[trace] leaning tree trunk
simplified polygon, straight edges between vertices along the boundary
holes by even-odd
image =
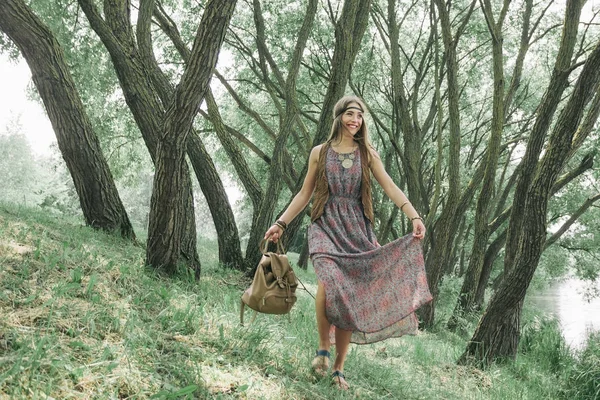
[[[77,0],[91,26],[105,46],[109,53],[127,104],[136,122],[153,162],[156,163],[158,142],[163,131],[165,111],[157,94],[148,76],[150,71],[148,65],[142,60],[136,47],[131,28],[129,7],[130,3],[125,0],[104,2],[104,19],[92,0]],[[179,247],[183,257],[191,268],[199,271],[200,262],[196,247],[196,234],[191,182],[189,175],[182,182],[186,187],[185,192],[188,196],[184,203],[185,211],[185,220],[188,228]],[[187,164],[183,164],[182,168],[187,169]]]
[[[22,0],[8,0],[0,2],[0,27],[16,44],[25,58],[32,72],[33,80],[43,101],[57,138],[58,145],[74,183],[86,223],[95,228],[110,231],[119,231],[123,237],[135,238],[133,229],[117,191],[114,181],[97,139],[69,71],[59,44],[52,33]]]
[[[212,73],[217,61],[219,52],[237,0],[208,0],[186,68],[165,117],[164,132],[160,139],[157,151],[155,178],[149,218],[148,244],[146,255],[147,264],[161,267],[172,273],[176,270],[180,249],[180,242],[185,236],[184,228],[185,224],[185,178],[189,179],[185,158],[186,140],[201,102],[206,94]]]
[[[474,305],[475,309],[480,310],[483,308],[485,293],[492,271],[493,265],[500,251],[505,245],[507,229],[504,229],[488,247],[485,254],[483,266],[475,296]],[[573,180],[585,172],[593,167],[594,153],[584,156],[579,165],[572,170],[567,172],[560,177],[553,186],[550,195],[552,196]],[[600,94],[597,93],[592,107],[586,117],[586,121],[580,126],[577,135],[587,136],[591,130],[591,119],[596,120],[600,113]],[[494,232],[508,217],[511,208],[501,213],[490,225],[490,233]],[[571,152],[580,146],[581,142],[574,139]],[[548,240],[544,247],[548,247]]]
[[[525,217],[524,210],[525,199],[530,185],[533,179],[537,164],[554,114],[564,91],[569,86],[568,78],[570,73],[571,59],[577,40],[577,34],[581,9],[585,1],[580,0],[567,1],[567,6],[561,41],[550,83],[538,108],[536,120],[530,134],[525,153],[519,165],[519,176],[515,192],[506,241],[504,261],[505,272],[515,264],[515,256]]]
[[[573,138],[582,118],[587,105],[599,86],[600,78],[600,40],[585,63],[574,89],[559,117],[550,137],[546,152],[540,162],[531,185],[525,199],[522,228],[515,257],[515,264],[505,278],[492,299],[463,355],[459,358],[459,363],[470,363],[486,365],[495,360],[516,357],[520,328],[519,322],[523,300],[537,266],[546,241],[547,213],[547,206],[551,191],[572,150]]]
[[[187,143],[187,153],[211,213],[217,235],[220,263],[237,269],[244,270],[244,261],[241,251],[239,236],[233,213],[222,181],[211,158],[199,136],[192,130],[188,136]],[[182,40],[176,27],[168,23],[168,18],[156,7],[153,0],[141,0],[139,8],[136,37],[141,56],[150,70],[150,77],[163,104],[170,104],[174,95],[175,89],[166,75],[160,68],[154,56],[152,44],[151,22],[153,14],[161,27],[174,43],[182,58],[186,64],[190,56],[190,51]],[[196,221],[187,221],[191,223]]]

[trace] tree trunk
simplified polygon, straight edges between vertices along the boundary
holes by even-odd
[[[514,266],[510,267],[500,287],[494,295],[473,336],[458,363],[466,363],[487,364],[498,359],[516,357],[520,328],[518,323],[524,297],[538,264],[546,239],[547,215],[547,206],[551,191],[572,149],[573,138],[582,118],[587,105],[598,88],[600,80],[600,40],[595,46],[585,63],[573,90],[552,131],[545,153],[540,162],[531,185],[526,195],[523,215],[525,219],[522,224],[514,260]],[[515,227],[509,225],[509,230]]]
[[[482,269],[475,294],[474,303],[474,308],[480,311],[483,307],[485,297],[485,293],[493,268],[494,263],[500,251],[504,246],[506,237],[506,230],[504,230],[490,245],[486,251]]]
[[[146,256],[147,265],[160,266],[170,272],[175,272],[179,258],[180,244],[185,237],[185,201],[191,196],[185,196],[186,192],[185,180],[190,178],[185,159],[186,141],[201,102],[208,91],[208,87],[229,22],[233,14],[237,0],[208,0],[186,68],[165,116],[164,131],[159,141],[156,160],[156,169],[149,218],[148,241]],[[200,272],[198,264],[196,271],[198,277]]]
[[[451,30],[450,16],[444,0],[435,0],[435,8],[439,13],[445,53],[448,100],[448,111],[450,124],[448,158],[448,193],[446,203],[436,224],[436,228],[432,234],[434,236],[431,240],[434,245],[428,254],[426,261],[426,270],[429,287],[434,300],[422,307],[419,313],[425,327],[433,326],[435,315],[435,305],[439,292],[439,284],[443,272],[446,268],[451,252],[453,241],[458,224],[457,210],[460,199],[460,123],[459,98],[458,65],[456,49],[459,33],[453,34]],[[474,1],[466,18],[468,19],[474,5]]]
[[[561,42],[552,76],[547,90],[538,109],[536,119],[529,138],[525,154],[518,167],[520,172],[515,191],[507,236],[504,263],[505,270],[510,269],[515,263],[515,256],[517,252],[517,244],[523,231],[522,226],[526,217],[524,213],[525,199],[535,171],[552,118],[560,101],[563,92],[567,88],[572,56],[576,42],[580,15],[584,0],[572,0],[567,3],[565,18]]]
[[[272,223],[277,199],[279,195],[283,181],[284,172],[284,156],[287,146],[287,140],[296,122],[299,112],[296,94],[296,83],[302,58],[310,32],[312,28],[318,7],[318,1],[310,0],[307,6],[307,11],[298,35],[298,39],[295,45],[287,77],[283,83],[281,74],[275,69],[276,77],[280,83],[284,85],[285,108],[284,115],[280,115],[280,125],[276,140],[269,170],[269,176],[263,200],[259,208],[255,209],[254,216],[246,251],[246,262],[250,265],[257,265],[262,255],[259,249],[259,244],[263,237],[264,233]],[[257,45],[262,58],[270,58],[266,45],[264,35],[264,22],[259,0],[254,0],[254,12],[257,31]],[[284,246],[288,243],[285,239]]]
[[[478,198],[475,217],[474,238],[469,264],[467,270],[454,312],[448,323],[449,329],[455,329],[458,318],[465,312],[472,311],[474,305],[475,293],[479,282],[489,235],[488,221],[495,188],[495,179],[504,122],[504,72],[502,39],[502,26],[511,0],[505,0],[497,22],[494,19],[492,8],[489,0],[483,0],[483,10],[492,41],[494,90],[493,99],[493,106],[492,125],[485,158],[485,170],[482,187]]]
[[[8,0],[0,3],[0,27],[16,44],[25,58],[32,72],[33,80],[43,101],[57,138],[58,145],[74,183],[86,223],[95,228],[111,232],[118,231],[124,237],[135,239],[133,229],[120,198],[110,171],[67,66],[62,50],[51,32],[22,0]]]
[[[421,189],[421,156],[422,152],[421,145],[421,133],[414,128],[420,121],[413,121],[410,110],[408,106],[408,100],[404,88],[403,74],[400,62],[399,32],[399,28],[396,16],[396,0],[388,0],[388,9],[391,64],[391,72],[393,104],[393,114],[392,119],[397,126],[396,130],[402,133],[404,145],[404,155],[402,159],[408,194],[411,202],[415,209],[422,213],[424,210]]]
[[[248,266],[245,264],[241,249],[239,235],[234,216],[224,185],[212,160],[202,141],[196,133],[192,132],[189,136],[187,142],[187,153],[209,208],[216,229],[219,249],[219,262],[224,265],[243,271],[247,270]]]
[[[301,253],[300,253],[298,261],[298,266],[303,269],[307,270],[309,255],[308,236],[307,235],[303,241],[303,243]]]
[[[92,28],[96,32],[108,51],[127,104],[139,128],[152,160],[156,164],[159,137],[163,133],[165,113],[164,108],[149,78],[152,74],[150,67],[140,56],[131,32],[128,9],[126,1],[104,2],[106,21],[102,18],[93,1],[89,0],[77,0],[86,16]],[[180,241],[179,248],[183,258],[198,274],[200,263],[196,247],[196,233],[191,184],[188,172],[187,177],[181,178],[180,183],[185,186],[182,190],[189,197],[181,203],[185,210],[178,210],[184,213],[183,219],[189,229],[182,233],[186,236]],[[181,167],[184,172],[188,170],[187,164],[183,163]]]
[[[209,208],[216,230],[219,249],[219,263],[244,271],[246,267],[241,251],[239,236],[233,213],[222,181],[211,158],[199,136],[192,130],[187,140],[187,153]],[[173,42],[183,60],[187,62],[190,56],[190,51],[182,40],[175,26],[170,24],[167,17],[156,8],[153,0],[143,0],[140,4],[136,35],[141,55],[152,72],[151,78],[163,104],[170,104],[172,100],[175,89],[157,63],[152,50],[151,21],[153,14],[156,18],[160,26]]]

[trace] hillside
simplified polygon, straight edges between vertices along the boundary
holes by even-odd
[[[366,346],[352,346],[346,365],[346,374],[352,390],[340,394],[327,379],[317,380],[309,370],[316,343],[316,328],[311,297],[299,291],[299,300],[290,317],[260,315],[252,326],[239,327],[239,298],[245,286],[241,274],[218,267],[214,255],[217,251],[211,243],[202,243],[203,274],[199,283],[184,274],[175,278],[161,276],[143,265],[144,248],[83,226],[79,222],[16,206],[0,203],[0,398],[76,399],[215,398],[282,399],[368,398],[437,399],[525,399],[556,398],[562,383],[544,357],[567,358],[560,346],[560,337],[546,325],[524,332],[529,348],[515,363],[485,371],[457,366],[453,363],[464,349],[465,338],[441,329],[437,331]],[[311,291],[315,291],[315,275],[310,266],[308,271],[296,270]]]

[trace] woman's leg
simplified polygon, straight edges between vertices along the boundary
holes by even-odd
[[[336,327],[335,337],[336,351],[336,358],[333,366],[334,376],[334,382],[342,389],[348,389],[348,385],[344,378],[343,374],[336,376],[335,375],[335,371],[340,371],[338,372],[343,373],[344,364],[348,350],[352,333],[352,331],[343,330]]]
[[[338,370],[343,373],[344,364],[348,350],[352,333],[352,331],[348,331],[340,329],[336,327],[335,337],[336,353],[336,358],[333,367],[333,371]]]
[[[329,351],[330,347],[330,340],[329,336],[330,324],[326,317],[325,310],[325,290],[321,282],[319,280],[318,285],[316,299],[316,315],[319,337],[319,350],[325,350]]]
[[[316,315],[319,337],[319,347],[315,357],[312,362],[312,370],[319,375],[323,376],[327,375],[330,363],[329,364],[330,352],[329,354],[330,344],[329,333],[330,325],[325,315],[325,291],[323,286],[319,281],[318,286],[315,306],[316,310]]]

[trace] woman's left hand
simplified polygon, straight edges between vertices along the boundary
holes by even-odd
[[[413,237],[420,239],[423,239],[426,231],[425,225],[421,219],[414,219],[413,221],[412,219],[413,227]]]

